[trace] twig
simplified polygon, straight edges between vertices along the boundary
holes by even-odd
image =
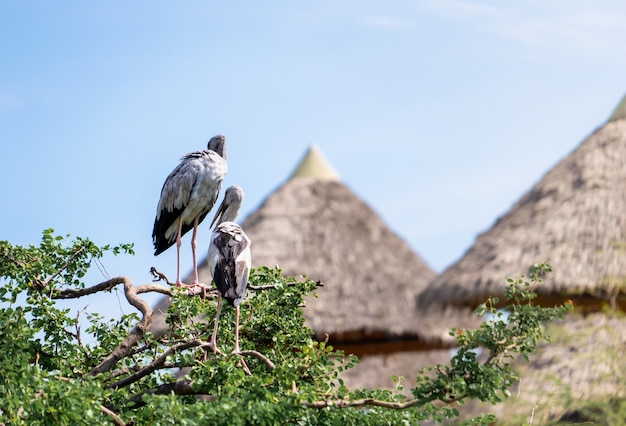
[[[124,340],[118,345],[116,349],[103,360],[100,364],[90,371],[89,375],[94,375],[108,371],[135,346],[148,330],[152,322],[153,315],[153,311],[149,304],[137,296],[137,287],[134,286],[129,278],[125,277],[117,277],[100,284],[104,287],[113,287],[118,284],[123,283],[126,298],[128,302],[142,313],[143,317],[136,326]],[[144,286],[156,286],[148,284]]]
[[[373,399],[374,398],[363,398],[365,399],[351,400],[330,400],[309,402],[303,401],[302,406],[309,408],[314,408],[321,409],[329,407],[345,408],[354,407],[373,406],[394,409],[405,409],[416,405],[423,404],[423,400],[419,399],[413,399],[402,403],[398,402],[391,402]]]
[[[55,272],[55,273],[44,280],[41,284],[45,287],[48,283],[61,274],[78,255],[85,250],[86,247],[83,246],[78,250],[74,253],[70,257],[60,269]]]
[[[206,347],[211,345],[210,343],[199,339],[195,339],[169,348],[161,355],[149,364],[140,369],[133,374],[107,386],[108,389],[118,389],[133,383],[150,374],[164,365],[167,357],[177,352],[194,347]]]
[[[290,282],[283,284],[276,284],[257,286],[250,285],[249,284],[248,289],[255,291],[261,291],[275,289],[283,287],[291,287],[296,286],[302,284],[301,282],[295,282]],[[316,287],[323,287],[324,285],[321,281],[317,281],[316,283]]]
[[[168,278],[164,273],[160,272],[153,266],[150,268],[150,272],[153,276],[153,282],[164,281],[169,285],[171,286],[175,286],[175,283],[171,282]]]
[[[216,294],[218,289],[213,288],[209,285],[202,283],[198,283],[185,289],[188,296],[193,296],[200,295],[205,299],[207,294]],[[150,272],[153,276],[153,282],[163,281],[171,287],[176,287],[176,283],[170,281],[166,274],[159,271],[153,266],[150,268]]]
[[[126,426],[126,423],[114,412],[108,408],[102,405],[100,407],[102,412],[112,418],[113,421],[115,425],[120,426]]]
[[[270,370],[274,370],[275,368],[275,364],[269,359],[264,355],[257,351],[253,350],[246,350],[238,352],[239,355],[244,356],[252,356],[256,358],[265,363]]]
[[[160,395],[173,393],[177,395],[189,395],[204,396],[211,400],[217,399],[217,396],[203,393],[193,390],[193,380],[187,379],[161,385],[156,388],[147,391],[140,394],[135,395],[128,400],[136,405],[132,408],[138,408],[147,404],[143,400],[143,396],[152,394],[156,395]]]

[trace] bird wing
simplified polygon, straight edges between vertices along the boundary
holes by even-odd
[[[165,181],[161,191],[161,196],[157,208],[157,212],[154,224],[152,236],[155,249],[155,255],[159,254],[174,244],[176,235],[166,236],[166,232],[179,217],[188,203],[197,178],[197,167],[188,156],[184,156],[179,164],[168,176]],[[187,231],[192,228],[189,225]]]
[[[176,239],[176,232],[167,232],[181,215],[189,203],[195,188],[198,182],[198,178],[204,166],[200,161],[194,161],[206,156],[210,158],[217,154],[204,150],[188,154],[182,158],[180,164],[167,176],[161,191],[161,196],[157,208],[157,213],[154,224],[152,236],[156,256],[173,245]],[[206,199],[206,206],[198,217],[199,223],[203,221],[216,202],[221,190],[222,179],[215,181],[215,190],[211,197]],[[193,228],[193,223],[183,223],[181,236]]]

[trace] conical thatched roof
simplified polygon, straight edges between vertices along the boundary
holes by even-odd
[[[326,159],[324,157],[316,146],[312,145],[309,149],[292,174],[290,179],[301,177],[313,177],[320,180],[324,180],[339,181],[340,179],[339,175]]]
[[[504,277],[515,276],[524,271],[533,263],[548,262],[555,268],[545,284],[537,289],[545,303],[551,303],[563,296],[574,299],[577,304],[589,302],[598,303],[598,298],[614,297],[619,289],[626,287],[626,119],[615,119],[615,113],[613,119],[592,134],[573,152],[550,171],[502,217],[486,232],[478,236],[475,242],[462,258],[438,276],[418,298],[421,305],[439,302],[474,305],[484,300],[487,295],[499,295],[503,293]]]
[[[626,119],[626,96],[625,94],[621,101],[616,108],[609,119],[609,122],[614,121]]]
[[[432,331],[415,317],[415,295],[436,275],[426,264],[400,237],[390,230],[378,215],[337,178],[329,179],[326,172],[319,178],[316,165],[323,165],[322,170],[328,170],[327,163],[318,161],[322,158],[317,149],[312,147],[290,179],[267,198],[259,208],[242,225],[253,242],[253,265],[279,265],[287,275],[307,274],[311,279],[323,281],[324,286],[318,290],[318,299],[309,298],[305,312],[309,325],[319,337],[329,334],[332,342],[373,342],[397,338],[416,338],[423,331],[430,335]],[[352,352],[359,352],[359,348],[352,348]]]

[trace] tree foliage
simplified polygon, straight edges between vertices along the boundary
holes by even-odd
[[[88,239],[55,236],[52,229],[44,231],[40,246],[23,247],[0,241],[0,417],[5,423],[37,425],[62,424],[245,425],[300,424],[304,425],[361,424],[416,424],[427,419],[438,421],[459,416],[463,403],[472,399],[496,403],[506,396],[516,377],[511,368],[511,360],[518,355],[528,358],[544,335],[542,324],[563,315],[568,306],[544,308],[533,305],[534,287],[541,284],[541,276],[551,270],[548,264],[535,265],[528,276],[507,282],[505,310],[496,310],[497,299],[489,299],[476,310],[479,315],[489,313],[491,318],[475,330],[453,329],[459,348],[449,364],[433,366],[404,382],[411,384],[410,397],[403,392],[378,389],[347,389],[339,374],[359,361],[313,339],[313,332],[304,325],[303,298],[320,284],[305,278],[283,277],[279,269],[259,268],[251,274],[249,297],[242,306],[240,354],[232,354],[234,310],[224,308],[216,352],[209,343],[215,309],[214,291],[209,291],[205,298],[173,288],[163,274],[155,273],[155,282],[135,286],[128,277],[117,277],[89,286],[82,280],[90,266],[108,252],[133,254],[132,244],[98,247]],[[89,327],[82,331],[74,314],[57,306],[58,299],[87,298],[123,285],[125,297],[138,311],[109,321],[96,314],[88,315]],[[170,332],[156,338],[148,331],[154,311],[140,296],[151,291],[172,296],[172,303],[166,314]],[[474,425],[493,421],[492,415],[471,420]],[[488,354],[479,358],[479,348]],[[185,367],[186,375],[176,374]],[[86,344],[84,332],[91,336]]]

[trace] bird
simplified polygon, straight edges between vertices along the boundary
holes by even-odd
[[[220,194],[222,183],[227,172],[226,139],[224,135],[216,135],[210,139],[207,145],[207,149],[193,152],[182,157],[179,164],[168,176],[163,184],[155,218],[152,236],[155,257],[176,243],[177,247],[177,286],[194,286],[199,285],[196,253],[198,226],[204,219],[214,206]],[[193,228],[191,244],[193,257],[194,280],[192,284],[183,284],[181,278],[180,265],[181,237]]]
[[[218,352],[216,342],[219,319],[222,307],[222,298],[226,299],[235,309],[235,344],[233,353],[239,353],[239,305],[245,297],[248,283],[251,264],[251,241],[240,226],[234,222],[243,201],[244,193],[241,187],[235,185],[228,188],[212,222],[211,227],[217,223],[212,233],[207,260],[211,276],[216,285],[218,292],[218,298],[215,322],[211,342],[214,352]]]

